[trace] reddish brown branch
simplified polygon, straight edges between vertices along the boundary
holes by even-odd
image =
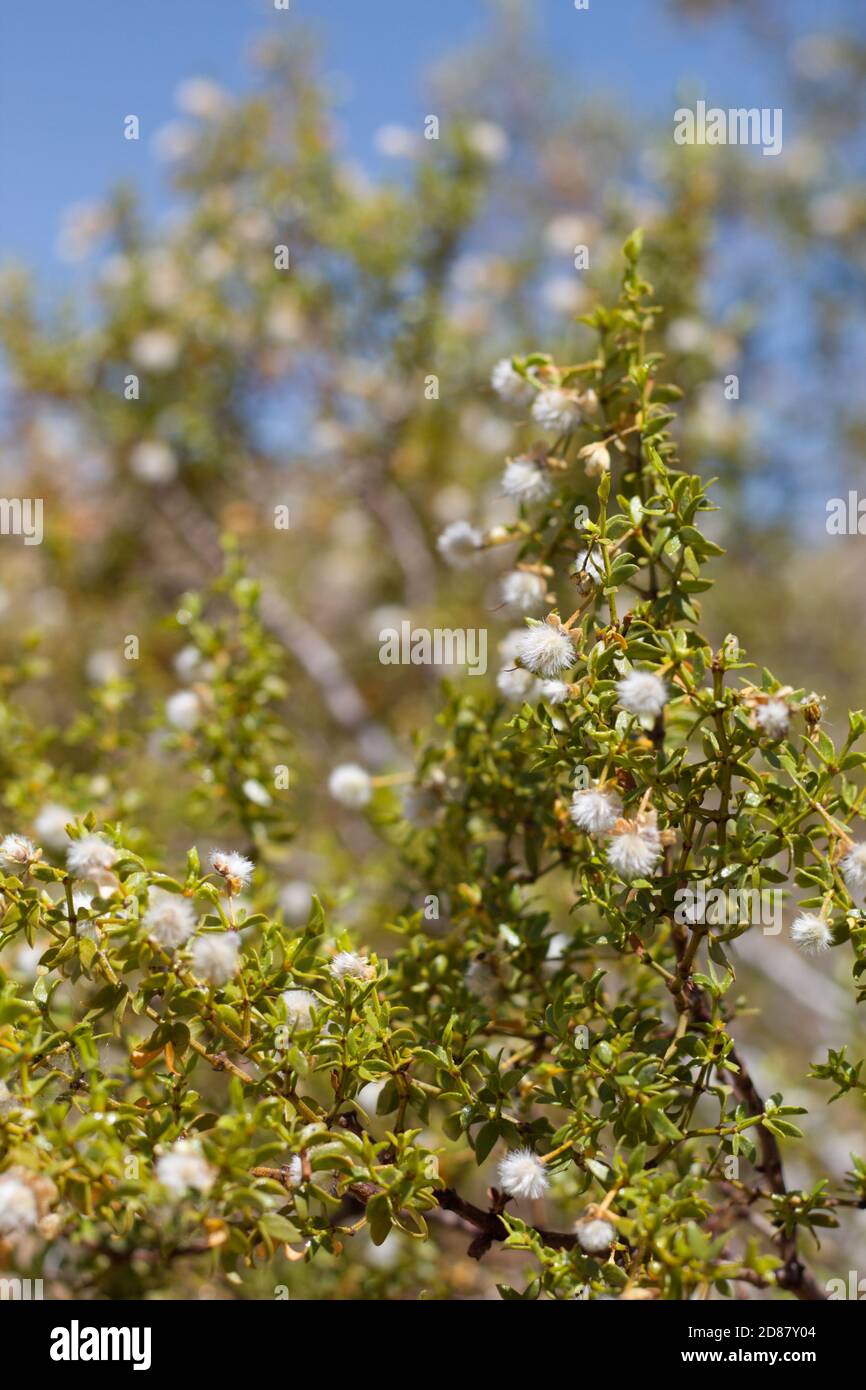
[[[826,1300],[828,1296],[799,1258],[797,1235],[796,1230],[790,1234],[778,1234],[779,1248],[784,1265],[775,1273],[777,1286],[794,1294],[797,1298],[810,1301]],[[764,1102],[737,1047],[732,1045],[727,1058],[729,1066],[719,1062],[716,1069],[720,1075],[728,1077],[735,1095],[752,1117],[762,1117],[765,1111]],[[776,1136],[759,1123],[757,1137],[761,1160],[758,1169],[766,1179],[772,1195],[788,1196],[781,1153]],[[699,1026],[709,1027],[713,1021],[707,995],[697,988],[689,976],[673,991],[675,998],[687,1011],[691,1020]],[[678,958],[683,963],[685,943],[682,934],[675,934]]]

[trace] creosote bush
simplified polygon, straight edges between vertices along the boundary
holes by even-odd
[[[804,951],[851,945],[856,981],[866,961],[866,846],[857,842],[866,720],[855,713],[839,749],[821,728],[822,701],[750,666],[733,635],[714,651],[699,630],[704,564],[720,551],[700,530],[709,503],[701,480],[680,467],[672,431],[677,395],[651,345],[660,312],[638,270],[640,234],[629,238],[620,301],[585,317],[598,339],[594,357],[562,364],[541,353],[497,363],[491,379],[508,412],[530,416],[543,441],[507,463],[503,484],[518,517],[488,533],[454,522],[439,540],[443,557],[470,565],[483,550],[508,551],[511,603],[534,615],[506,638],[494,692],[451,687],[406,799],[358,764],[320,770],[322,791],[373,823],[406,864],[391,921],[332,931],[318,895],[303,926],[278,906],[275,875],[291,792],[273,790],[290,701],[280,654],[258,619],[258,591],[230,549],[223,581],[180,605],[186,687],[168,700],[162,729],[122,680],[106,682],[69,729],[42,729],[15,685],[40,675],[32,653],[3,678],[11,827],[1,845],[3,911],[0,945],[0,1250],[7,1267],[84,1296],[144,1296],[172,1286],[173,1271],[189,1268],[220,1293],[265,1297],[290,1284],[301,1260],[314,1267],[306,1291],[331,1287],[334,1266],[396,1232],[419,1246],[459,1236],[474,1258],[495,1260],[504,1298],[685,1298],[696,1294],[825,1297],[810,1264],[821,1233],[866,1204],[866,1163],[854,1156],[846,1184],[798,1190],[785,1175],[803,1107],[761,1094],[735,1032],[746,1003],[734,993],[737,937],[761,924],[700,911],[706,895],[792,891],[797,905],[790,936]],[[148,758],[178,787],[170,846],[156,839],[137,774]],[[813,1080],[862,1095],[861,1066],[839,1050],[813,1069]],[[558,923],[551,884],[572,910]]]

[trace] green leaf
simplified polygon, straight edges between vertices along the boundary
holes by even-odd
[[[377,1193],[367,1202],[366,1215],[371,1239],[374,1245],[379,1246],[384,1242],[390,1232],[392,1224],[391,1210],[387,1196],[383,1193]]]
[[[663,1110],[654,1110],[650,1112],[651,1122],[656,1133],[662,1138],[673,1141],[680,1141],[683,1137],[683,1133],[669,1118]]]
[[[500,1127],[495,1121],[489,1121],[482,1125],[475,1139],[475,1149],[476,1161],[480,1166],[489,1155],[500,1136]]]
[[[281,1243],[289,1243],[298,1239],[299,1233],[297,1228],[285,1217],[275,1212],[267,1212],[259,1220],[258,1224],[261,1231],[268,1236]]]

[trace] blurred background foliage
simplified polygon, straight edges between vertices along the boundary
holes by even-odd
[[[866,260],[866,11],[854,0],[812,14],[777,0],[653,0],[645,6],[648,33],[661,10],[714,44],[716,25],[737,23],[785,83],[783,153],[772,159],[753,149],[675,146],[670,121],[635,125],[617,88],[591,95],[564,79],[535,33],[533,4],[491,3],[482,35],[432,66],[422,88],[439,137],[426,140],[423,126],[385,126],[376,139],[389,170],[376,177],[344,155],[314,32],[255,46],[255,83],[243,97],[194,76],[177,92],[181,115],[158,138],[171,187],[172,218],[153,224],[131,184],[70,211],[60,234],[66,262],[87,261],[87,293],[43,293],[38,267],[7,264],[0,280],[0,341],[3,350],[2,483],[4,495],[44,498],[45,542],[37,548],[4,537],[0,661],[4,828],[25,829],[47,798],[134,823],[170,869],[193,835],[260,839],[286,888],[286,917],[304,911],[307,884],[374,940],[383,920],[403,908],[393,860],[367,822],[329,801],[327,771],[344,758],[390,774],[411,766],[413,736],[435,717],[441,669],[379,664],[379,630],[408,618],[415,626],[489,628],[492,671],[497,641],[518,621],[501,607],[497,551],[471,571],[449,570],[436,552],[437,533],[458,517],[486,529],[514,513],[499,484],[504,460],[533,442],[532,423],[494,398],[488,375],[497,358],[539,349],[578,362],[591,338],[573,319],[613,292],[622,240],[637,223],[645,228],[645,270],[665,308],[658,343],[684,393],[678,429],[687,466],[717,480],[712,534],[728,551],[704,604],[704,630],[716,645],[731,631],[782,679],[825,695],[831,733],[864,698],[864,566],[860,538],[825,535],[826,500],[863,486],[866,409],[862,389]],[[763,1013],[751,1023],[768,1083],[846,1034],[848,1007],[836,982],[777,943],[758,938],[749,961]],[[278,762],[291,765],[291,795],[263,816],[242,803],[215,807],[205,792],[216,752],[164,714],[163,701],[200,681],[211,651],[223,665],[205,681],[234,710],[243,749],[244,699],[277,702],[266,748],[246,748],[242,782]],[[270,648],[218,628],[236,617],[194,611],[185,596],[219,581],[227,532],[260,585]],[[817,1172],[845,1170],[857,1116],[832,1129],[810,1116]],[[402,1258],[389,1246],[334,1274],[334,1296],[375,1295],[378,1264]],[[401,835],[398,792],[378,798],[376,814],[392,839]],[[442,1279],[427,1249],[406,1274],[407,1290]],[[492,1276],[464,1260],[448,1277],[472,1295]],[[22,712],[41,740],[41,759],[16,756]],[[804,1020],[797,1045],[777,1024],[795,995]],[[187,789],[204,787],[197,824],[177,824]],[[96,734],[102,765],[84,766],[75,749]],[[128,741],[142,717],[151,731],[146,744]],[[138,659],[124,659],[127,636],[138,637]],[[288,247],[289,268],[274,268],[277,246]],[[740,397],[726,400],[724,383],[735,373]],[[575,269],[576,247],[588,248],[588,268]],[[702,96],[683,76],[681,101]],[[139,378],[139,399],[127,399],[130,374]]]

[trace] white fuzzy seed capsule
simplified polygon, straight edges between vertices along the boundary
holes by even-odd
[[[541,682],[540,693],[541,697],[549,705],[557,707],[567,702],[571,694],[571,687],[565,682],[558,680],[545,680]]]
[[[578,555],[572,572],[580,588],[587,590],[590,584],[599,585],[603,584],[605,580],[604,562],[598,551],[582,550]]]
[[[544,606],[547,590],[547,582],[542,576],[532,572],[517,569],[507,574],[502,581],[502,598],[505,605],[513,610],[527,613],[540,610]]]
[[[531,672],[515,667],[506,667],[499,671],[496,678],[497,689],[504,698],[515,703],[531,702],[535,697],[538,690],[538,682]]]
[[[245,887],[249,886],[254,870],[254,865],[251,860],[236,852],[226,852],[215,850],[210,854],[210,862],[214,871],[224,878],[228,891],[236,896]]]
[[[70,843],[67,853],[67,864],[72,876],[93,882],[102,887],[114,886],[115,880],[111,870],[117,859],[117,850],[99,834],[89,834]]]
[[[511,665],[517,660],[520,646],[526,633],[526,627],[511,629],[497,645],[501,657],[504,664]]]
[[[505,495],[520,504],[526,505],[542,502],[550,496],[553,489],[548,473],[533,459],[527,456],[520,456],[508,460],[502,478],[502,488]]]
[[[549,1180],[543,1165],[536,1155],[528,1147],[508,1152],[500,1162],[498,1170],[500,1183],[504,1192],[510,1196],[535,1200],[543,1197],[549,1185]]]
[[[817,954],[829,948],[832,943],[832,924],[816,914],[802,913],[794,921],[791,928],[791,937],[795,944],[806,954]]]
[[[179,1140],[164,1154],[157,1159],[155,1170],[157,1180],[174,1198],[181,1199],[190,1189],[205,1195],[213,1185],[216,1175],[215,1171],[203,1156],[197,1144],[189,1140]]]
[[[619,797],[614,791],[589,788],[573,793],[570,816],[575,825],[581,830],[593,835],[605,834],[612,830],[617,821],[622,815],[622,803]]]
[[[0,859],[6,867],[14,871],[26,868],[41,857],[41,852],[28,838],[19,834],[13,833],[5,836],[0,844]]]
[[[652,672],[642,671],[631,671],[617,683],[617,694],[619,703],[623,709],[640,717],[656,718],[661,713],[668,698],[667,689],[663,680]]]
[[[588,477],[600,477],[610,470],[610,453],[604,444],[598,442],[582,447],[577,456],[583,460],[585,472]]]
[[[333,959],[330,964],[330,973],[336,980],[341,981],[350,978],[367,981],[372,977],[373,969],[367,957],[360,954],[341,950]]]
[[[582,413],[577,394],[558,388],[547,388],[538,392],[532,405],[532,416],[536,423],[544,429],[560,434],[567,434],[573,432],[581,422]]]
[[[315,995],[304,989],[290,989],[283,992],[281,997],[285,1007],[287,1020],[290,1026],[306,1029],[310,1027],[313,1011],[321,1006]]]
[[[501,126],[491,121],[476,121],[469,126],[466,135],[468,145],[478,157],[491,164],[499,163],[506,158],[510,147],[509,137]]]
[[[153,486],[172,482],[178,471],[178,459],[173,450],[161,440],[142,440],[133,446],[129,454],[129,466],[131,473],[140,481]]]
[[[168,951],[176,950],[186,942],[195,930],[196,914],[191,902],[185,897],[153,887],[149,892],[147,908],[142,920],[143,928],[151,938]]]
[[[149,329],[137,335],[130,346],[130,354],[135,364],[143,369],[157,373],[171,371],[179,360],[180,344],[174,335],[163,329]]]
[[[654,815],[650,814],[632,820],[621,820],[613,827],[607,849],[607,860],[625,881],[649,877],[654,871],[663,849],[662,840],[657,828]]]
[[[201,718],[201,705],[198,695],[192,690],[180,690],[168,697],[165,704],[166,721],[171,727],[183,732],[190,732],[195,729]]]
[[[46,803],[39,812],[34,822],[34,831],[41,841],[50,849],[56,851],[64,849],[68,843],[65,826],[74,820],[74,813],[67,808],[56,803]]]
[[[855,843],[842,859],[840,865],[844,880],[849,891],[853,896],[859,896],[866,892],[866,843]]]
[[[285,1167],[283,1176],[287,1186],[293,1189],[299,1187],[303,1180],[303,1169],[302,1160],[299,1155],[293,1155]]]
[[[341,804],[352,809],[360,809],[367,805],[371,799],[373,790],[371,777],[367,771],[358,764],[342,764],[332,770],[329,778],[328,787],[331,795]]]
[[[175,671],[181,680],[188,681],[193,679],[201,672],[202,656],[198,648],[193,644],[187,644],[176,653],[173,662]]]
[[[0,1235],[17,1234],[35,1227],[38,1217],[38,1206],[36,1197],[31,1187],[13,1172],[0,1173]]]
[[[442,531],[437,541],[437,549],[447,563],[456,568],[464,568],[476,558],[482,542],[481,533],[465,520],[458,520],[451,523]]]
[[[492,387],[502,400],[509,404],[517,406],[527,405],[534,395],[534,388],[520,373],[515,370],[510,359],[504,358],[496,362],[492,370],[490,379]]]
[[[518,648],[518,657],[525,668],[546,679],[555,679],[575,665],[576,655],[571,638],[563,628],[547,623],[535,624],[524,633]]]
[[[214,987],[219,987],[229,982],[239,969],[239,955],[241,940],[237,932],[230,931],[218,934],[215,933],[197,937],[192,944],[191,950],[193,975],[198,979]]]
[[[758,706],[755,712],[755,721],[758,727],[773,741],[778,741],[787,735],[790,722],[790,708],[784,700],[778,699],[771,699]]]
[[[224,89],[214,82],[206,78],[194,77],[181,82],[176,90],[175,98],[180,109],[190,115],[203,119],[215,119],[225,112],[229,105],[229,98]]]
[[[589,1218],[576,1222],[575,1231],[581,1249],[586,1253],[592,1255],[602,1255],[608,1252],[616,1237],[616,1231],[610,1222],[600,1218]]]

